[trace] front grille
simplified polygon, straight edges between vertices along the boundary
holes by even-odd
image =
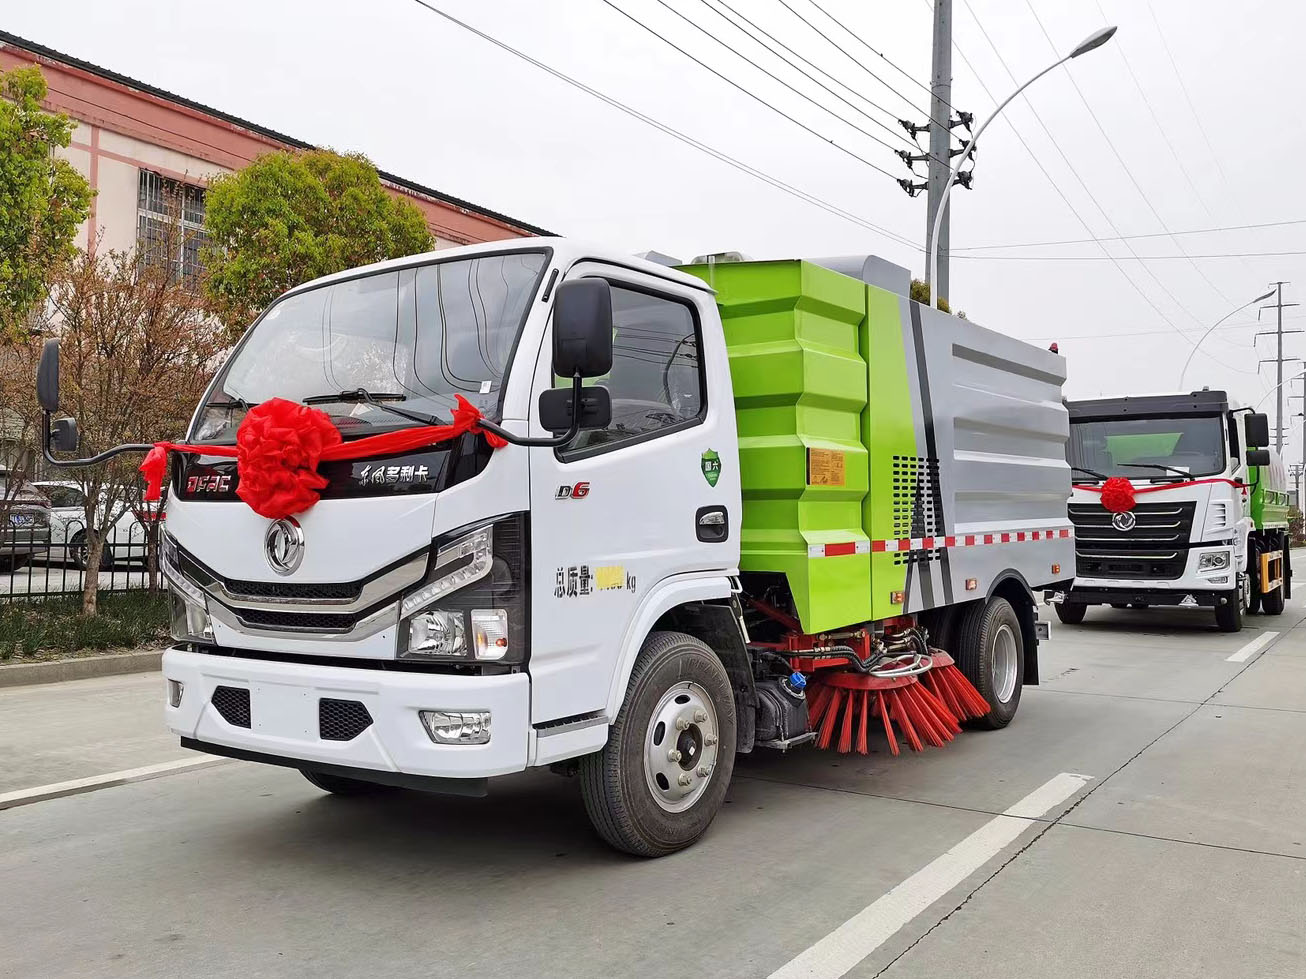
[[[247,729],[251,727],[251,718],[250,695],[248,689],[225,686],[219,686],[214,689],[211,699],[211,703],[225,721],[233,726]]]
[[[294,584],[283,582],[224,579],[224,586],[230,594],[241,597],[306,601],[350,601],[358,598],[362,589],[362,582]]]
[[[367,729],[372,723],[372,719],[364,704],[358,701],[321,698],[319,702],[319,735],[322,740],[341,741],[350,741]]]
[[[342,613],[304,613],[275,610],[251,609],[241,608],[236,613],[241,621],[250,626],[265,629],[287,631],[320,632],[347,632],[353,629],[359,617],[358,615]]]
[[[1131,512],[1135,519],[1135,526],[1129,531],[1118,531],[1112,524],[1113,514],[1098,503],[1070,504],[1069,514],[1075,528],[1076,548],[1076,574],[1083,577],[1100,578],[1172,580],[1182,576],[1186,566],[1196,504],[1192,501],[1172,503],[1138,503]]]

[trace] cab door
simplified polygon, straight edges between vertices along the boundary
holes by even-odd
[[[585,382],[606,385],[611,396],[612,418],[607,428],[585,431],[565,449],[534,448],[531,455],[532,637],[530,660],[534,722],[591,713],[604,707],[624,639],[639,607],[662,582],[679,575],[736,573],[739,555],[740,492],[734,416],[726,351],[712,293],[675,280],[597,263],[581,263],[566,278],[599,277],[609,282],[613,312],[613,366],[608,376]],[[548,436],[539,424],[537,402],[544,388],[571,382],[553,377],[550,362],[551,324],[541,348],[532,403],[531,435]]]

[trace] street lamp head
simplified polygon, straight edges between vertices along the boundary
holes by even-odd
[[[1069,58],[1076,58],[1099,47],[1107,42],[1116,32],[1117,26],[1110,26],[1101,29],[1088,36],[1070,53]]]
[[[1275,292],[1273,289],[1251,301],[1248,305],[1266,300],[1274,296]]]

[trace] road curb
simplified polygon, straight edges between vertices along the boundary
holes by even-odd
[[[57,682],[67,680],[156,671],[161,670],[162,649],[130,652],[26,664],[16,664],[0,666],[0,688]]]

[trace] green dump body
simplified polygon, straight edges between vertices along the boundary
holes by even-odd
[[[811,634],[901,614],[906,566],[891,553],[871,553],[870,541],[910,536],[910,520],[903,526],[904,507],[894,503],[913,496],[916,465],[870,465],[870,459],[918,458],[903,334],[906,299],[804,260],[694,265],[685,268],[715,288],[730,360],[737,420],[743,503],[740,570],[785,574],[804,630]]]
[[[1250,468],[1248,477],[1255,487],[1250,500],[1252,519],[1256,530],[1287,529],[1289,525],[1289,496],[1287,488],[1287,475],[1277,454],[1273,452],[1271,465]]]

